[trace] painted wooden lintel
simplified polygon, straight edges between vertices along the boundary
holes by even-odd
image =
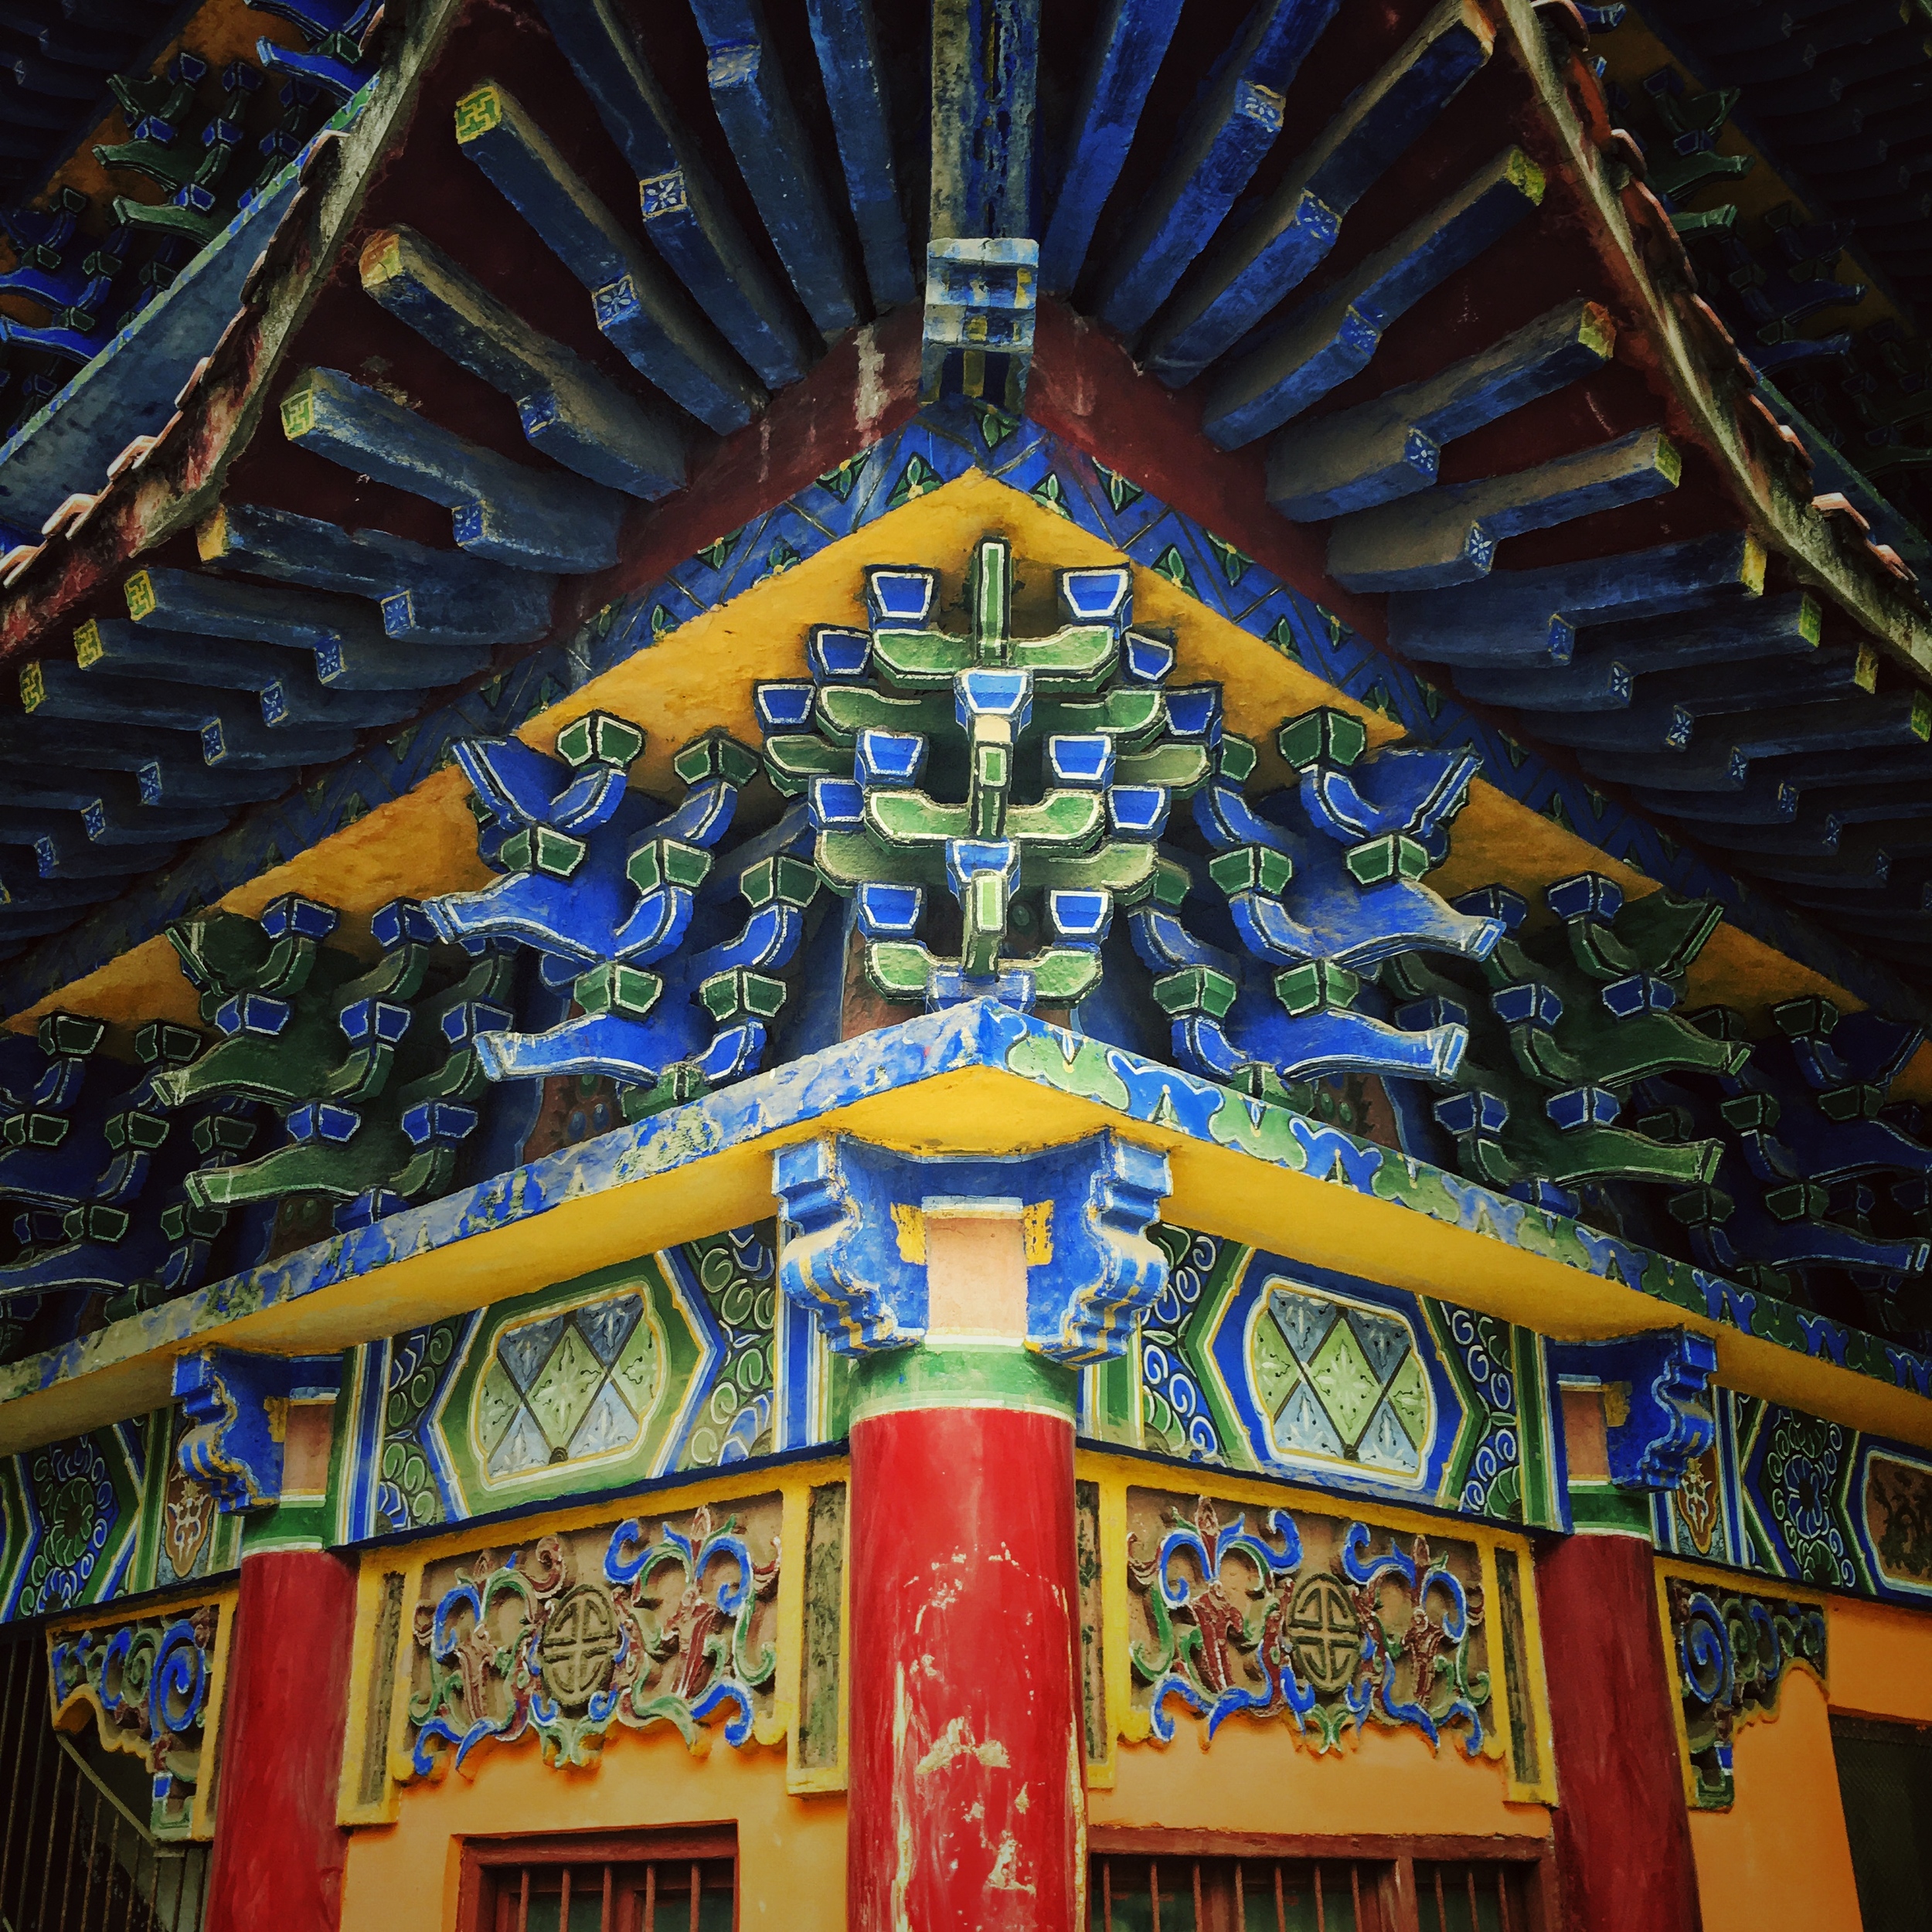
[[[927,1148],[935,1117],[962,1153],[1012,1154],[1109,1130],[1168,1156],[1174,1185],[1163,1218],[1425,1293],[1444,1294],[1508,1319],[1580,1337],[1611,1336],[1674,1323],[1716,1338],[1723,1381],[1859,1427],[1932,1447],[1932,1360],[1737,1288],[1716,1276],[1502,1196],[1328,1127],[982,1000],[860,1037],[416,1209],[398,1213],[0,1371],[0,1453],[148,1410],[168,1398],[174,1357],[209,1346],[310,1354],[389,1333],[771,1213],[774,1150],[828,1132],[847,1132],[883,1147]]]

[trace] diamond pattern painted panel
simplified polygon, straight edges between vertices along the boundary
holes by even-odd
[[[1277,1279],[1270,1281],[1252,1326],[1249,1351],[1250,1372],[1275,1454],[1280,1460],[1338,1462],[1361,1466],[1398,1483],[1421,1481],[1434,1431],[1434,1398],[1410,1324],[1399,1314],[1369,1308]]]
[[[633,1288],[503,1330],[474,1397],[471,1423],[488,1485],[511,1481],[541,1468],[600,1459],[627,1452],[639,1440],[665,1393],[665,1340],[643,1296]]]

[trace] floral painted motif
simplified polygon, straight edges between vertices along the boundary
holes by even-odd
[[[1689,1460],[1678,1489],[1666,1494],[1692,1549],[1700,1556],[1710,1557],[1718,1541],[1721,1520],[1721,1495],[1717,1471],[1717,1451],[1714,1446]],[[1719,1549],[1716,1553],[1721,1556],[1726,1553]]]
[[[119,1522],[121,1508],[106,1455],[94,1437],[81,1437],[37,1449],[26,1460],[28,1495],[39,1524],[37,1545],[26,1566],[14,1614],[22,1617],[53,1613],[100,1595],[97,1575]]]
[[[382,1528],[395,1532],[441,1521],[445,1513],[444,1500],[423,1440],[423,1425],[457,1360],[465,1333],[475,1318],[460,1316],[396,1336],[390,1341],[388,1383],[376,1504]]]
[[[50,1642],[49,1669],[56,1724],[84,1709],[92,1710],[103,1746],[138,1756],[153,1779],[151,1825],[158,1837],[177,1839],[189,1835],[209,1716],[208,1703],[220,1607],[206,1604],[168,1615],[80,1632]]]
[[[185,1581],[207,1573],[213,1566],[213,1536],[216,1520],[214,1498],[209,1489],[189,1479],[178,1454],[179,1444],[193,1425],[184,1408],[177,1407],[170,1420],[170,1440],[162,1472],[160,1536],[154,1580],[158,1587]]]
[[[638,1518],[598,1529],[550,1536],[501,1556],[486,1550],[435,1567],[416,1610],[410,1721],[415,1775],[437,1775],[447,1764],[461,1768],[479,1745],[537,1736],[546,1764],[583,1767],[595,1764],[612,1729],[670,1723],[693,1746],[704,1726],[722,1723],[726,1743],[742,1746],[770,1712],[777,1655],[770,1625],[780,1568],[777,1498],[757,1498],[719,1521],[706,1506],[678,1525],[662,1519],[654,1536]]]
[[[1437,1747],[1447,1732],[1470,1758],[1501,1747],[1494,1718],[1478,1551],[1459,1542],[1436,1551],[1420,1536],[1409,1543],[1364,1523],[1274,1508],[1253,1529],[1247,1513],[1200,1497],[1189,1509],[1176,1498],[1131,1490],[1129,1546],[1154,1545],[1151,1556],[1128,1559],[1134,1631],[1130,1648],[1134,1698],[1157,1741],[1172,1740],[1176,1704],[1205,1719],[1204,1746],[1230,1715],[1285,1718],[1318,1755],[1338,1748],[1345,1734],[1373,1723],[1413,1729]]]
[[[1932,1595],[1932,1464],[1902,1452],[1873,1453],[1867,1462],[1863,1495],[1865,1522],[1880,1579],[1894,1590],[1919,1596]]]
[[[1518,1388],[1512,1365],[1513,1332],[1510,1325],[1492,1315],[1444,1303],[1436,1304],[1456,1358],[1476,1401],[1478,1414],[1487,1412],[1486,1423],[1470,1451],[1468,1465],[1462,1473],[1460,1507],[1497,1519],[1521,1521],[1523,1513],[1523,1471]]]
[[[1849,1453],[1849,1432],[1838,1424],[1788,1409],[1774,1411],[1761,1468],[1764,1502],[1774,1532],[1789,1556],[1788,1572],[1800,1580],[1823,1587],[1853,1588],[1859,1580],[1837,1495]]]
[[[1733,1801],[1733,1741],[1736,1728],[1757,1718],[1774,1716],[1785,1673],[1794,1665],[1804,1665],[1824,1684],[1827,1677],[1827,1626],[1823,1611],[1815,1605],[1749,1594],[1708,1590],[1682,1577],[1671,1577],[1666,1587],[1696,1804],[1699,1808],[1727,1809]]]

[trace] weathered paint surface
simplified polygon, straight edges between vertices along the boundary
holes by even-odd
[[[1553,1821],[1567,1932],[1699,1932],[1696,1878],[1679,1768],[1673,1682],[1664,1653],[1649,1541],[1620,1536],[1578,1535],[1539,1554],[1535,1574],[1543,1628],[1563,1632],[1563,1654],[1578,1662],[1569,1669],[1553,1657],[1549,1697],[1562,1801]]]
[[[114,478],[76,477],[77,485],[99,487],[109,500],[74,533],[51,539],[26,583],[11,588],[0,606],[0,651],[10,662],[53,628],[73,620],[125,566],[126,560],[190,523],[207,507],[260,417],[279,357],[310,308],[316,285],[328,275],[338,245],[359,209],[366,171],[407,119],[424,73],[461,9],[448,3],[423,9],[394,56],[395,84],[380,88],[358,122],[343,134],[314,144],[301,160],[300,189],[262,247],[263,259],[243,281],[237,314],[210,351],[199,380],[191,376],[148,459]]]
[[[1921,1445],[1931,1359],[1296,1114],[984,1000],[834,1046],[435,1201],[391,1215],[0,1370],[0,1447],[18,1447],[121,1417],[166,1399],[169,1359],[191,1342],[314,1351],[348,1345],[770,1213],[770,1149],[804,1131],[849,1131],[886,1145],[927,1145],[940,1117],[954,1146],[986,1154],[1019,1153],[1124,1123],[1173,1159],[1173,1220],[1422,1292],[1442,1293],[1512,1320],[1550,1325],[1553,1294],[1571,1333],[1612,1335],[1675,1318],[1717,1337],[1725,1383]]]
[[[461,785],[436,768],[453,740],[519,730],[533,743],[597,707],[648,722],[651,734],[637,781],[648,790],[672,784],[670,757],[691,736],[719,724],[750,743],[755,679],[797,675],[807,628],[862,593],[862,565],[881,556],[956,560],[990,529],[1012,539],[1018,570],[1134,562],[1138,620],[1176,631],[1188,678],[1222,684],[1232,729],[1264,737],[1289,713],[1331,704],[1362,718],[1376,745],[1400,736],[1479,751],[1485,762],[1435,884],[1445,895],[1497,883],[1534,897],[1552,878],[1600,870],[1634,898],[1656,886],[1725,901],[1727,917],[1696,964],[1686,997],[1744,1009],[1808,993],[1932,1021],[1932,1008],[1898,976],[1737,883],[1571,774],[1522,749],[1372,644],[1383,628],[1373,600],[1332,593],[1320,607],[1289,587],[1320,566],[1320,540],[1265,509],[1258,454],[1248,502],[1240,478],[1218,477],[1206,444],[1172,398],[1097,335],[1060,321],[1063,358],[1035,400],[1040,424],[976,420],[963,404],[913,413],[919,338],[896,316],[846,343],[764,417],[694,467],[692,487],[655,512],[614,572],[567,585],[556,614],[565,630],[595,614],[589,628],[524,659],[488,699],[474,692],[306,790],[257,810],[129,896],[23,956],[0,975],[6,1003],[26,1019],[52,1005],[134,1022],[162,1013],[192,1017],[169,947],[131,943],[203,903],[252,913],[288,889],[319,896],[347,914],[481,882]],[[1900,1099],[1932,1092],[1932,1047],[1900,1083]],[[1119,472],[1099,460],[1137,423]]]
[[[206,1932],[256,1932],[271,1924],[280,1932],[337,1932],[349,1839],[335,1823],[337,1783],[347,1715],[347,1688],[354,1631],[355,1583],[354,1570],[326,1552],[284,1550],[252,1556],[243,1563],[230,1663],[224,1737],[233,1772],[218,1785],[215,1849],[209,1871]]]
[[[1084,1924],[1084,1766],[1079,1699],[1072,1418],[996,1408],[927,1407],[875,1413],[852,1429],[851,1757],[847,1923],[858,1932],[941,1932],[942,1927],[1065,1932]]]

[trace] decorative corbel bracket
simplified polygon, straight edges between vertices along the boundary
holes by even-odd
[[[188,1480],[209,1493],[222,1514],[245,1513],[273,1507],[281,1502],[288,1401],[293,1397],[334,1394],[340,1386],[341,1360],[337,1355],[279,1357],[216,1349],[182,1356],[175,1363],[173,1391],[194,1425],[176,1447],[181,1468]]]
[[[1716,1427],[1709,1400],[1711,1378],[1718,1364],[1715,1343],[1707,1336],[1680,1328],[1655,1330],[1608,1340],[1550,1343],[1548,1358],[1553,1377],[1560,1384],[1598,1387],[1621,1399],[1623,1413],[1618,1420],[1617,1400],[1607,1401],[1608,1464],[1611,1481],[1619,1487],[1655,1491],[1679,1488],[1689,1464],[1710,1447]]]
[[[1165,1155],[1108,1134],[1025,1156],[981,1159],[927,1158],[896,1152],[840,1135],[782,1148],[774,1158],[774,1189],[788,1222],[780,1263],[780,1284],[790,1298],[815,1314],[835,1351],[855,1355],[910,1346],[927,1337],[929,1306],[925,1227],[927,1216],[1006,1206],[1022,1226],[1026,1271],[1026,1346],[1068,1366],[1095,1362],[1123,1354],[1134,1320],[1158,1298],[1167,1277],[1167,1257],[1147,1233],[1172,1185]]]

